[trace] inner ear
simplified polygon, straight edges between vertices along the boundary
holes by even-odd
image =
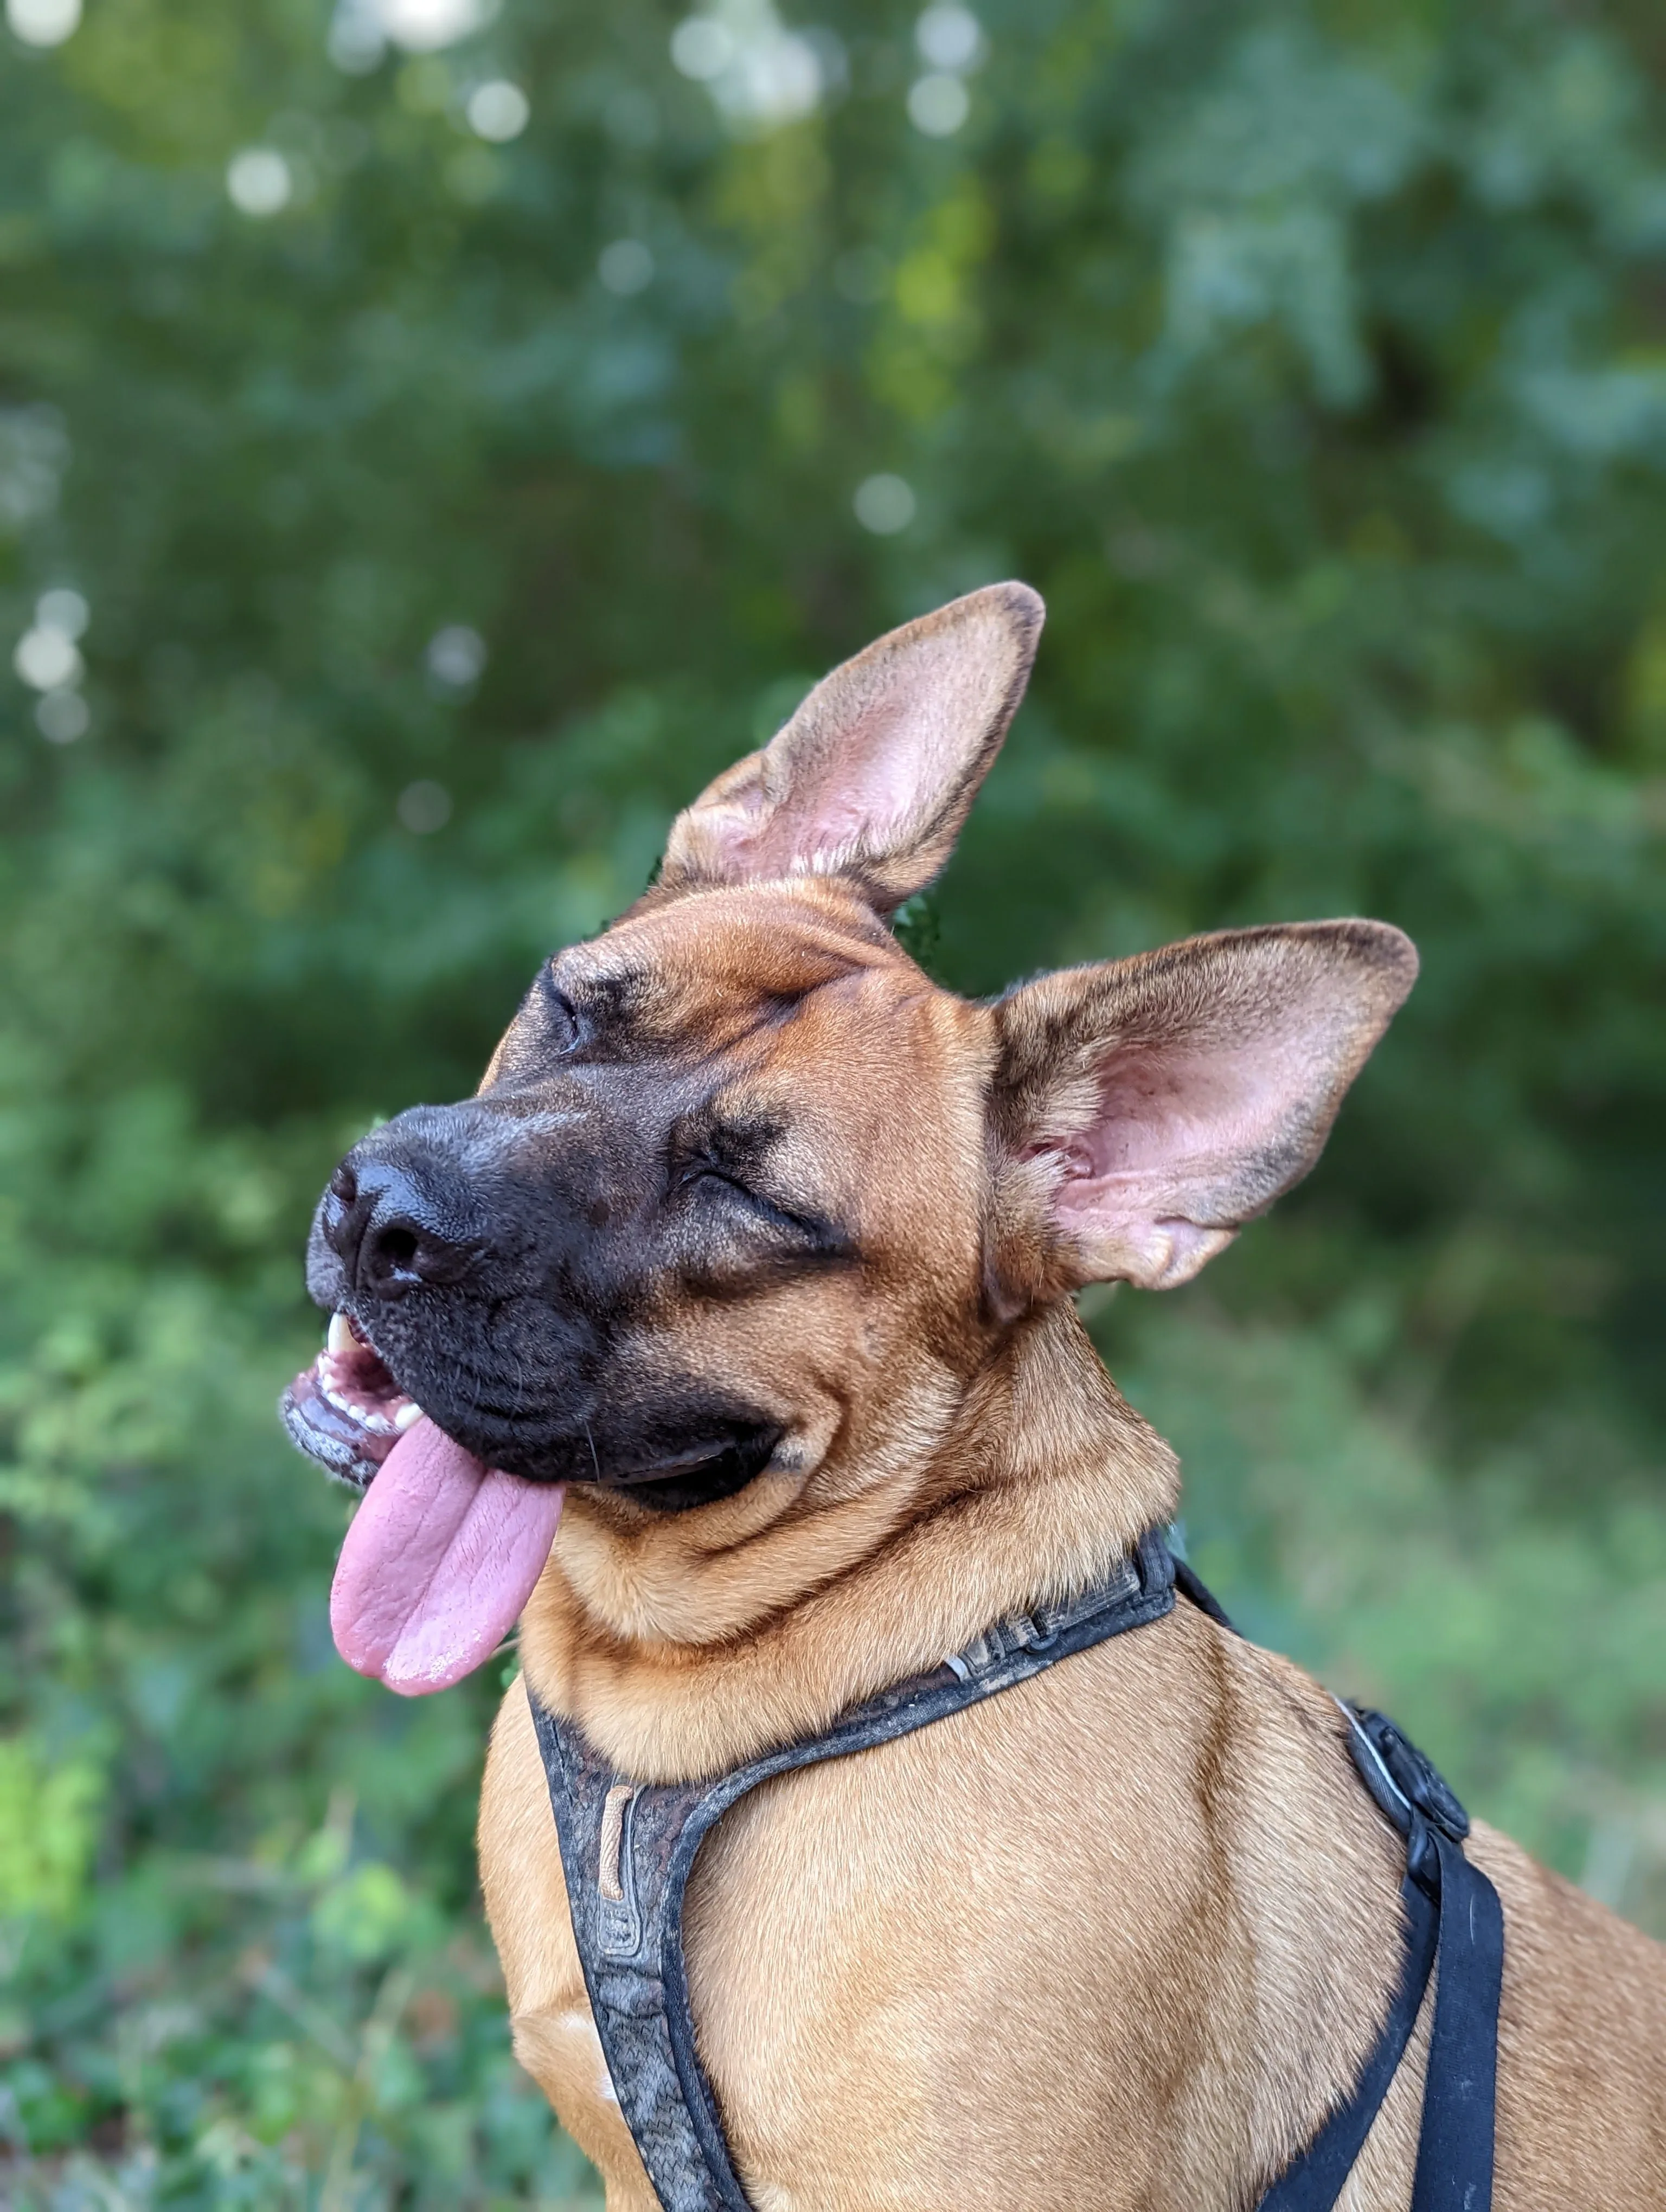
[[[823,679],[769,744],[721,775],[673,824],[659,880],[666,892],[807,873],[839,873],[855,882],[879,910],[888,914],[930,882],[945,865],[977,789],[996,755],[1026,684],[1044,612],[1038,595],[1021,583],[989,586],[888,635]]]
[[[1148,1041],[1113,1047],[1097,1073],[1095,1117],[1071,1146],[1071,1176],[1061,1190],[1061,1205],[1080,1204],[1072,1185],[1120,1182],[1132,1188],[1155,1181],[1229,1180],[1247,1195],[1251,1183],[1275,1196],[1286,1170],[1298,1170],[1314,1136],[1312,1121],[1324,1097],[1310,1098],[1310,1058],[1303,1039],[1274,1027],[1252,1042],[1199,1038],[1167,1043]]]
[[[1158,1289],[1184,1282],[1315,1164],[1345,1093],[1415,978],[1417,957],[1408,940],[1386,924],[1349,921],[1219,934],[1130,961],[1051,976],[1012,994],[996,1009],[1004,1048],[994,1108],[1007,1162],[1023,1176],[1046,1218],[1046,1268],[1059,1288],[1114,1278]]]

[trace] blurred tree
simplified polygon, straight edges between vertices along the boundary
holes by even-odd
[[[296,1261],[313,1192],[373,1115],[468,1088],[538,956],[635,894],[675,804],[777,723],[816,673],[898,618],[1002,573],[1031,579],[1053,609],[1034,694],[930,917],[938,970],[963,988],[1225,923],[1364,909],[1414,933],[1426,976],[1310,1187],[1181,1297],[1097,1310],[1112,1364],[1187,1454],[1194,1548],[1256,1631],[1394,1707],[1481,1805],[1632,1913],[1666,1928],[1666,1498],[1661,1484],[1666,794],[1666,33],[1644,0],[1580,14],[1528,0],[991,0],[911,11],[837,0],[786,21],[769,0],[581,9],[567,0],[9,0],[0,53],[0,1505],[8,1518],[0,1899],[12,1983],[0,2124],[24,2204],[492,2205],[581,2191],[581,2167],[514,2072],[471,1885],[471,1791],[493,1682],[405,1708],[334,1662],[324,1597],[346,1505],[283,1449],[268,1409],[312,1338]]]

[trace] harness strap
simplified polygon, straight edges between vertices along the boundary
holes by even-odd
[[[1464,1808],[1432,1763],[1379,1711],[1338,1699],[1349,1729],[1349,1749],[1369,1793],[1406,1840],[1408,1870],[1402,1886],[1406,1961],[1382,2032],[1349,2097],[1332,2113],[1308,2148],[1262,2197],[1256,2212],[1331,2212],[1370,2132],[1415,2027],[1432,1966],[1439,1966],[1410,2212],[1490,2212],[1494,2162],[1497,2047],[1504,1947],[1502,1903],[1487,1875],[1469,1863],[1461,1848],[1471,1826]],[[1235,1625],[1188,1564],[1176,1566],[1177,1586],[1195,1605],[1236,1636]]]
[[[895,1686],[842,1716],[825,1735],[790,1744],[708,1783],[629,1784],[598,1757],[575,1724],[529,1700],[549,1782],[576,1942],[594,2020],[620,2107],[665,2212],[753,2212],[730,2157],[717,2106],[696,2051],[683,1945],[683,1900],[696,1855],[707,1832],[742,1796],[775,1776],[891,1741],[1013,1686],[1062,1658],[1166,1614],[1174,1606],[1174,1561],[1159,1531],[1150,1532],[1101,1585],[1059,1607],[1044,1607],[997,1624],[933,1670]]]
[[[1489,2212],[1493,2176],[1498,2027],[1504,1953],[1504,1923],[1501,1903],[1492,1882],[1447,1835],[1436,1835],[1442,1880],[1437,1996],[1411,2212]]]
[[[575,1724],[529,1701],[550,1791],[575,1939],[596,2027],[623,2113],[664,2212],[753,2212],[732,2161],[715,2100],[697,2053],[683,1948],[683,1900],[704,1836],[741,1796],[772,1777],[893,1740],[1021,1681],[1063,1658],[1169,1613],[1177,1591],[1230,1631],[1233,1626],[1203,1584],[1153,1530],[1103,1584],[1067,1604],[1001,1621],[941,1665],[850,1710],[821,1736],[787,1745],[707,1783],[632,1784],[597,1755]],[[1262,2199],[1256,2212],[1331,2212],[1404,2056],[1437,1959],[1438,1979],[1411,2212],[1491,2212],[1498,2008],[1503,1954],[1503,1916],[1493,1886],[1462,1855],[1468,1814],[1435,1770],[1379,1713],[1344,1705],[1353,1759],[1371,1796],[1407,1840],[1403,1969],[1384,2027],[1351,2094]]]
[[[1503,1960],[1503,1914],[1495,1888],[1460,1848],[1469,1825],[1463,1808],[1428,1761],[1381,1714],[1344,1703],[1355,1763],[1373,1797],[1408,1840],[1408,1872],[1402,1886],[1406,1953],[1402,1972],[1382,2032],[1350,2096],[1332,2113],[1304,2154],[1268,2190],[1257,2212],[1330,2212],[1374,2123],[1416,2024],[1433,1966],[1439,1966],[1410,2212],[1489,2212],[1493,2189],[1497,2034]]]
[[[1436,1955],[1439,1912],[1427,1893],[1408,1876],[1402,1885],[1406,1955],[1402,1974],[1383,2028],[1348,2099],[1330,2115],[1304,2154],[1275,2181],[1261,2199],[1256,2212],[1330,2212],[1355,2165],[1413,2033]]]

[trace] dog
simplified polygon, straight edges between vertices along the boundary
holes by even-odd
[[[365,1492],[339,1564],[331,1609],[344,1656],[406,1694],[443,1686],[488,1657],[519,1615],[520,1665],[493,1729],[478,1820],[481,1876],[521,2061],[604,2177],[609,2212],[652,2212],[657,2200],[622,2113],[587,2003],[529,1697],[575,1723],[617,1773],[651,1784],[717,1776],[956,1653],[1001,1619],[1086,1589],[1177,1508],[1175,1456],[1115,1389],[1077,1317],[1073,1295],[1089,1284],[1181,1285],[1314,1164],[1346,1091],[1414,981],[1416,954],[1398,929],[1358,919],[1236,930],[1034,980],[985,1005],[937,988],[898,945],[891,918],[941,870],[1026,685],[1043,614],[1033,592],[1009,583],[978,591],[883,638],[821,682],[771,743],[718,778],[674,823],[657,880],[618,922],[540,972],[470,1102],[403,1113],[350,1152],[319,1201],[307,1270],[331,1340],[285,1403],[296,1441]],[[763,2212],[965,2212],[1250,2206],[1347,2096],[1379,2033],[1401,1966],[1402,1846],[1355,1776],[1339,1707],[1299,1669],[1180,1603],[1165,1615],[916,1734],[774,1779],[728,1812],[699,1853],[687,1899],[687,1979],[702,2061],[747,2197]],[[1468,1846],[1505,1906],[1494,2201],[1499,2208],[1666,2207],[1666,1954],[1480,1823]],[[1409,2203],[1429,2028],[1429,2002],[1340,2202],[1357,2212]]]

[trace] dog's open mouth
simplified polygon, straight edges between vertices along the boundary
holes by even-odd
[[[280,1405],[285,1427],[301,1449],[365,1495],[344,1541],[331,1595],[331,1626],[337,1649],[350,1665],[406,1695],[424,1694],[456,1682],[489,1656],[520,1614],[546,1563],[560,1514],[563,1491],[558,1484],[532,1483],[487,1466],[437,1426],[398,1385],[362,1328],[349,1316],[335,1315],[323,1352],[291,1383]]]
[[[319,1357],[294,1380],[280,1402],[283,1422],[297,1447],[364,1497],[344,1544],[331,1593],[331,1625],[338,1650],[350,1665],[406,1694],[420,1694],[453,1683],[486,1659],[519,1615],[539,1577],[552,1544],[564,1491],[559,1480],[530,1480],[486,1464],[441,1430],[397,1381],[362,1326],[344,1311],[334,1314]],[[654,1510],[678,1512],[733,1495],[761,1472],[780,1438],[777,1426],[750,1419],[708,1419],[700,1435],[666,1443],[638,1461],[604,1467],[591,1447],[579,1479],[629,1494]]]
[[[331,1317],[326,1343],[313,1366],[296,1376],[280,1402],[281,1417],[294,1443],[341,1480],[361,1490],[367,1486],[391,1452],[395,1441],[423,1417],[423,1408],[402,1391],[361,1327],[344,1311]]]

